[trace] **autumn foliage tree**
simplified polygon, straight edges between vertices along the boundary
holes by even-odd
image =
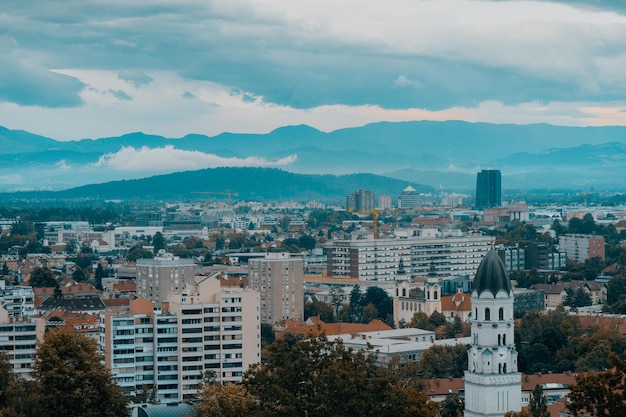
[[[581,411],[587,415],[593,417],[601,417],[626,416],[626,363],[620,360],[615,354],[611,353],[610,360],[614,367],[612,370],[596,373],[591,372],[580,374],[576,378],[576,384],[570,387],[569,401],[567,407],[575,416]]]
[[[68,332],[59,328],[46,333],[44,341],[38,348],[35,366],[35,378],[40,387],[39,400],[43,409],[42,417],[63,417],[70,416],[93,417],[117,417],[128,416],[127,404],[128,400],[124,395],[122,389],[113,381],[109,370],[100,362],[101,358],[96,352],[96,341],[80,334]]]

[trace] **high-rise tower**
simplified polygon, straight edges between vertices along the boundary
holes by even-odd
[[[476,208],[480,209],[492,207],[497,207],[502,204],[501,191],[501,174],[500,170],[483,170],[477,174],[476,197]]]
[[[520,412],[521,408],[521,375],[518,371],[517,353],[514,343],[514,323],[513,312],[514,298],[510,280],[506,273],[504,265],[496,252],[492,250],[485,256],[476,273],[471,298],[472,309],[471,330],[472,343],[468,352],[468,369],[465,373],[465,417],[501,417],[508,411]]]

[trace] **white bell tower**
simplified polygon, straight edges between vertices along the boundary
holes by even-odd
[[[503,264],[496,252],[492,250],[484,258],[477,271],[471,296],[472,309],[471,332],[472,343],[468,352],[468,369],[465,373],[465,417],[501,417],[508,411],[521,412],[521,375],[518,371],[517,354],[514,343],[513,293],[510,281]]]

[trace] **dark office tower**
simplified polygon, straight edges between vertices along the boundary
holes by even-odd
[[[347,210],[364,211],[366,212],[375,210],[376,207],[375,202],[375,194],[369,190],[359,189],[354,193],[347,196]]]
[[[480,209],[492,207],[497,207],[501,206],[501,174],[500,170],[483,170],[477,174],[476,199],[476,208]]]

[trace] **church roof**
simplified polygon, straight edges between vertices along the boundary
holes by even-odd
[[[486,291],[490,292],[495,296],[498,291],[502,290],[508,293],[511,291],[511,282],[506,272],[505,267],[502,261],[495,251],[491,250],[486,255],[479,266],[474,279],[474,290],[478,292],[478,295]]]

